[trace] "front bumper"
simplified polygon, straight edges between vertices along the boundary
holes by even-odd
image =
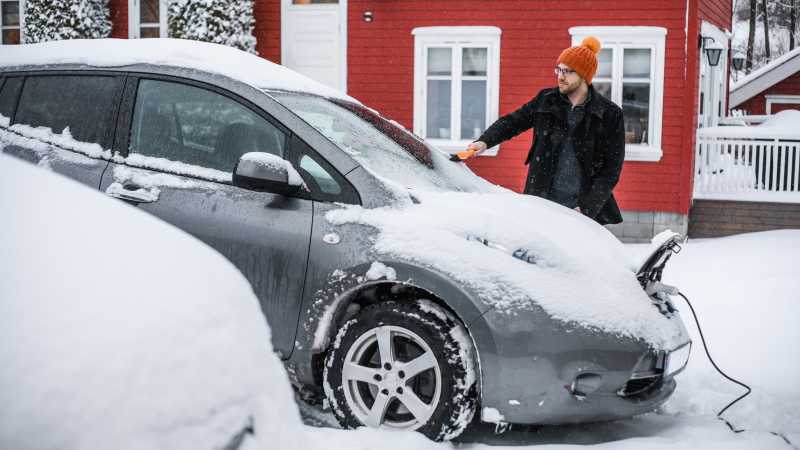
[[[511,315],[490,311],[470,325],[478,349],[481,371],[481,407],[490,408],[492,421],[526,424],[559,424],[611,420],[629,417],[654,410],[666,401],[676,388],[674,376],[679,370],[666,375],[667,353],[655,351],[643,341],[609,334],[553,320],[540,309]],[[691,342],[679,317],[676,313],[672,319],[684,339],[677,347]]]

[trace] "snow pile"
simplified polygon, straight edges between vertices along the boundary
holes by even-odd
[[[256,38],[252,35],[255,24],[252,0],[241,0],[233,2],[225,0],[209,0],[200,2],[192,0],[174,0],[169,2],[168,10],[169,20],[169,35],[174,38],[195,40],[215,43],[234,47],[256,55]]]
[[[800,315],[797,301],[800,290],[796,260],[800,250],[800,230],[785,230],[749,234],[710,240],[690,241],[683,245],[683,250],[668,266],[664,274],[664,282],[676,286],[689,298],[697,313],[712,355],[718,365],[731,376],[751,386],[754,392],[724,414],[738,427],[750,430],[777,431],[793,435],[795,444],[800,442],[800,390],[796,380],[800,379],[800,353],[792,346],[800,341]],[[686,370],[680,377],[680,386],[668,406],[668,412],[713,415],[745,390],[727,381],[717,374],[706,358],[688,307],[679,297],[673,302],[681,311],[694,342],[691,358]]]
[[[307,448],[285,371],[269,345],[270,334],[256,298],[244,277],[223,257],[190,236],[131,207],[68,180],[0,154],[0,207],[4,211],[0,247],[0,315],[3,319],[0,334],[0,448],[73,449],[222,448],[250,424],[256,432],[246,443],[247,448]]]
[[[68,39],[96,39],[108,37],[111,32],[112,25],[109,15],[108,0],[27,0],[21,4],[25,7],[24,29],[22,35],[26,43],[32,43]]]
[[[257,88],[304,92],[356,102],[356,100],[294,71],[249,53],[223,45],[179,39],[116,39],[82,40],[77,39],[18,46],[5,46],[0,54],[0,67],[52,64],[79,64],[100,67],[121,67],[134,64],[152,64],[195,69],[223,75],[249,84]]]
[[[698,129],[698,137],[736,138],[753,139],[800,139],[800,129],[797,125],[800,121],[800,111],[794,110],[783,110],[769,117],[764,123],[754,126],[718,126]]]
[[[329,212],[326,217],[332,225],[360,224],[376,228],[378,232],[374,248],[379,255],[419,264],[444,273],[477,293],[488,306],[507,313],[539,306],[556,319],[571,322],[625,336],[641,337],[657,348],[673,347],[681,331],[655,309],[635,277],[636,266],[629,253],[609,231],[576,212],[540,198],[507,192],[495,193],[473,193],[416,191],[420,203],[372,209],[351,206]],[[515,258],[512,253],[533,255],[533,263]]]

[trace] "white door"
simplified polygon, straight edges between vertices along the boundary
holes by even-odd
[[[346,52],[347,46],[346,29],[347,9],[346,0],[282,0],[282,64],[311,78],[346,93]]]
[[[722,49],[717,66],[711,66],[704,47],[700,49],[700,93],[698,115],[699,113],[698,128],[715,126],[719,123],[719,119],[726,116],[726,100],[728,53],[728,34],[707,22],[703,22],[701,28],[701,36],[714,39],[705,39],[704,46]]]

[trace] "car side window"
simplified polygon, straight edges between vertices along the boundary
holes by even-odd
[[[122,83],[122,77],[95,75],[39,75],[26,77],[13,123],[52,128],[53,133],[62,133],[68,128],[72,137],[78,141],[98,143],[107,148],[111,135],[111,131]]]
[[[8,118],[12,118],[16,106],[19,93],[23,79],[20,77],[10,77],[5,79],[5,82],[0,90],[0,115]]]
[[[341,188],[335,178],[316,161],[310,155],[303,155],[300,159],[299,165],[302,172],[313,178],[319,190],[326,194],[337,195],[341,193]]]
[[[146,79],[141,79],[138,85],[129,144],[130,152],[182,162],[227,172],[232,172],[241,155],[248,152],[267,152],[284,158],[287,135],[271,123],[235,100],[207,89],[175,82]]]

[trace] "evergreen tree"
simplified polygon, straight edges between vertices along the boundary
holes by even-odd
[[[23,34],[26,43],[31,43],[67,39],[92,39],[109,37],[111,30],[111,22],[109,18],[108,0],[26,0],[25,5],[25,22]]]
[[[256,40],[252,33],[255,25],[252,0],[171,0],[168,9],[169,35],[174,38],[189,39],[222,44],[238,48],[256,54]]]

